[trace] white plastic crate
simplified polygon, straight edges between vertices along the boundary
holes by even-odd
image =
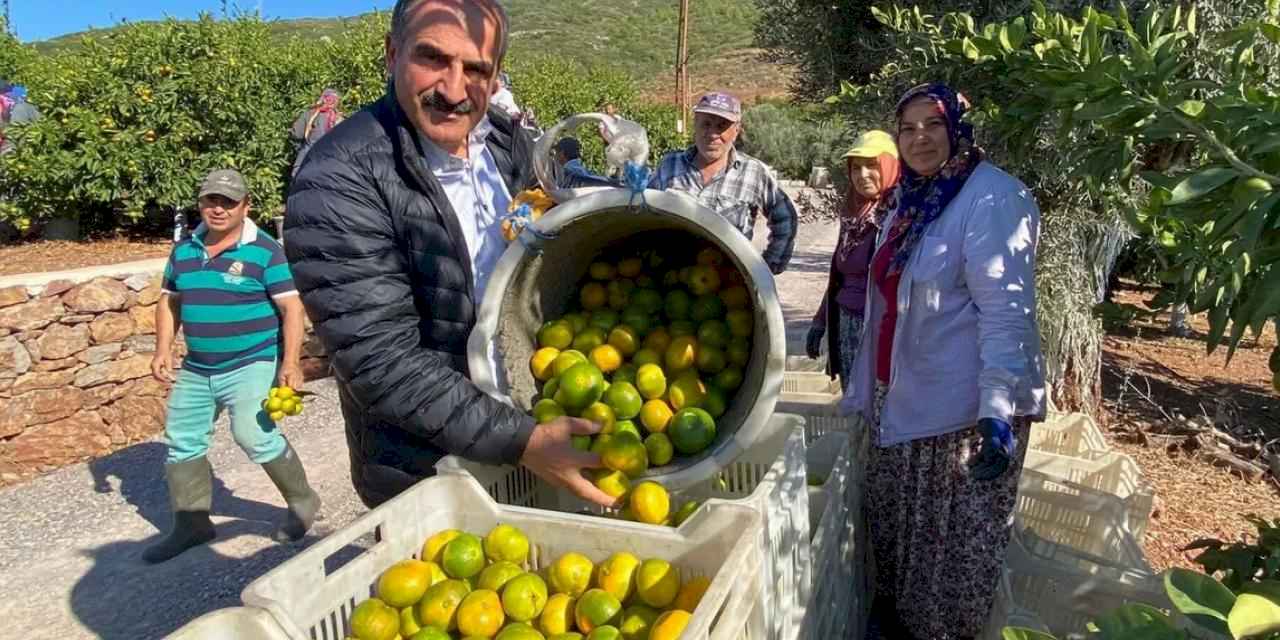
[[[843,468],[849,465],[848,433],[840,432],[831,432],[806,443],[806,474],[809,479],[822,479],[820,484],[808,486],[810,522],[810,535],[811,539],[818,534],[820,522],[830,502],[841,500],[842,504],[835,507],[841,510],[848,508],[843,503],[845,488],[849,482],[835,478],[836,472],[848,472]]]
[[[1129,524],[1130,504],[1112,494],[1024,468],[1019,483],[1015,520],[1018,528],[1035,535],[1026,536],[1029,541],[1044,540],[1068,547],[1098,562],[1126,568],[1130,567],[1151,570]],[[1033,543],[1027,543],[1033,553],[1038,552]]]
[[[782,395],[795,393],[840,395],[841,391],[838,380],[832,378],[823,372],[786,371],[783,378]]]
[[[712,581],[681,638],[738,638],[751,611],[758,575],[757,555],[762,517],[755,509],[719,502],[700,509],[679,529],[646,526],[623,521],[507,506],[496,503],[475,479],[464,473],[447,469],[427,479],[322,540],[250,584],[241,595],[246,605],[268,610],[291,640],[341,640],[348,634],[347,621],[356,604],[372,595],[379,574],[397,561],[417,556],[426,538],[450,527],[482,535],[501,522],[521,528],[531,540],[530,565],[539,571],[563,554],[574,550],[599,563],[616,551],[628,551],[642,558],[663,558],[679,568],[683,579],[704,575]],[[345,559],[346,563],[333,569],[327,565]]]
[[[775,408],[779,413],[792,414],[802,416],[805,422],[806,442],[812,442],[823,435],[834,431],[853,432],[855,425],[860,424],[860,417],[843,417],[839,415],[838,406],[840,396],[836,394],[795,392],[797,393],[781,393]]]
[[[244,607],[233,607],[214,611],[197,618],[168,636],[168,640],[288,640],[288,637],[270,614],[266,610]]]
[[[770,420],[760,439],[717,477],[673,493],[673,503],[677,504],[690,499],[735,503],[763,513],[763,523],[754,563],[761,567],[758,600],[749,625],[749,637],[754,639],[789,640],[798,636],[800,622],[810,598],[811,562],[809,513],[805,451],[806,432],[804,419],[796,415],[775,414]],[[602,510],[548,484],[521,467],[483,465],[449,456],[436,466],[442,470],[462,470],[473,476],[498,503],[569,512],[598,513]]]
[[[1054,634],[1064,639],[1070,634],[1085,634],[1087,622],[1126,603],[1139,602],[1165,609],[1170,607],[1160,577],[1145,567],[1120,567],[1100,563],[1069,548],[1046,541],[1039,541],[1040,554],[1024,546],[1027,536],[1015,536],[1010,545],[1007,566],[1015,609],[1030,612]],[[1060,547],[1048,553],[1054,560],[1046,559],[1045,552],[1050,545]]]
[[[820,473],[826,471],[826,481],[816,492],[823,507],[815,512],[817,523],[811,545],[813,562],[813,591],[806,608],[803,625],[803,637],[808,639],[845,638],[858,637],[850,627],[856,624],[866,596],[858,581],[861,549],[854,541],[855,530],[861,516],[850,512],[846,493],[852,490],[853,472],[852,450],[848,433],[833,432],[820,437],[808,451],[812,467]]]
[[[1078,458],[1036,451],[1028,451],[1024,466],[1029,469],[1117,496],[1128,506],[1128,522],[1135,538],[1141,542],[1145,533],[1154,504],[1154,489],[1144,478],[1140,468],[1130,456],[1113,452],[1103,453],[1092,459]]]
[[[1032,450],[1072,457],[1090,459],[1107,453],[1111,450],[1101,431],[1091,417],[1085,414],[1077,413],[1066,414],[1050,412],[1045,422],[1032,424],[1028,449]]]
[[[1048,633],[1048,628],[1034,613],[1019,606],[1013,595],[1010,572],[1006,567],[1002,572],[991,614],[985,627],[979,636],[980,640],[1003,640],[1003,629],[1007,627],[1020,627]]]
[[[869,432],[860,416],[842,417],[838,414],[839,394],[793,393],[780,396],[778,409],[804,416],[807,443],[810,449],[826,451],[848,447],[847,479],[841,476],[844,486],[837,488],[833,483],[838,479],[830,477],[822,488],[811,488],[810,498],[819,502],[820,508],[809,507],[814,521],[812,546],[814,594],[807,608],[807,615],[841,615],[844,619],[843,636],[833,633],[832,620],[819,618],[805,627],[805,638],[841,637],[851,640],[861,640],[870,610],[872,585],[869,569],[869,550],[862,512],[862,503]],[[838,496],[844,500],[843,515],[829,515],[828,501]],[[826,611],[835,596],[846,599],[841,612]],[[832,434],[847,434],[847,442],[835,448],[829,446]],[[829,454],[809,454],[815,465],[824,464]],[[833,466],[845,469],[844,460]]]

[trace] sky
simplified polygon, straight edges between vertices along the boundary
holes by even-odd
[[[222,0],[8,0],[14,29],[21,41],[32,42],[98,27],[110,26],[125,18],[132,21],[162,19],[166,17],[193,18],[203,11],[218,15],[222,7]],[[394,4],[394,0],[228,0],[228,4],[250,11],[259,10],[267,19],[284,18],[349,16],[362,14],[377,9],[389,10]]]

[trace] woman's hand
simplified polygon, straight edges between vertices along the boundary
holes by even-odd
[[[992,481],[1005,473],[1012,462],[1017,446],[1017,440],[1009,423],[995,418],[983,418],[978,421],[977,428],[983,439],[981,448],[977,456],[970,460],[969,464],[972,477],[980,481]]]
[[[817,325],[812,325],[808,332],[806,339],[806,353],[809,358],[816,359],[820,357],[822,341],[825,334],[825,327]]]

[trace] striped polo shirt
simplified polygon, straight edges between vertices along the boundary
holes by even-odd
[[[250,221],[246,218],[240,242],[210,260],[204,240],[207,230],[202,223],[190,237],[175,246],[167,263],[163,283],[164,292],[179,297],[180,317],[188,348],[183,367],[196,373],[208,375],[228,372],[254,362],[275,361],[278,356],[280,321],[273,300],[298,294],[282,246]]]

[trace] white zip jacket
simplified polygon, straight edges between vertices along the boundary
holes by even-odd
[[[971,428],[980,418],[992,417],[1009,422],[1018,415],[1041,419],[1045,410],[1044,367],[1036,317],[1035,262],[1040,212],[1027,186],[993,165],[983,161],[937,220],[928,228],[905,267],[897,292],[898,311],[888,394],[878,427],[882,447]],[[842,415],[859,414],[871,422],[876,384],[877,330],[887,307],[874,283],[869,286],[864,335],[841,406]],[[883,245],[895,211],[883,226],[876,247]]]

